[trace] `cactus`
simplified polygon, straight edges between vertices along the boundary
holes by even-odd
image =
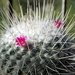
[[[34,6],[34,12],[29,6],[27,9],[27,13],[24,17],[22,13],[20,14],[22,15],[18,16],[17,15],[14,10],[13,20],[9,17],[7,13],[5,12],[4,16],[6,17],[5,20],[3,18],[2,25],[0,26],[5,26],[3,27],[7,30],[3,31],[2,30],[2,35],[0,39],[0,71],[0,75],[63,75],[68,74],[66,75],[72,74],[70,75],[74,74],[75,68],[74,63],[75,49],[74,42],[75,44],[75,39],[73,38],[75,34],[74,33],[72,34],[68,33],[71,29],[74,26],[75,22],[72,21],[73,19],[69,22],[67,26],[64,29],[64,26],[67,21],[67,20],[69,13],[70,9],[66,14],[66,18],[64,18],[64,21],[61,21],[61,12],[60,15],[55,15],[54,8],[54,7],[52,4],[48,5],[45,4],[45,0],[44,0],[43,7],[43,11],[41,12],[40,6],[39,2],[37,7]],[[28,2],[28,7],[29,5],[29,0]],[[11,29],[10,27],[11,24]],[[49,7],[49,11],[48,9]],[[41,14],[39,13],[43,13]],[[35,6],[35,3],[34,4]]]

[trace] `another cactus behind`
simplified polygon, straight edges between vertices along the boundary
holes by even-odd
[[[74,73],[75,69],[75,66],[72,64],[75,64],[73,60],[75,53],[75,45],[74,47],[75,40],[71,38],[75,35],[75,34],[68,34],[68,33],[72,27],[73,27],[75,23],[71,21],[67,24],[69,25],[64,28],[63,27],[67,20],[68,12],[66,16],[66,17],[62,23],[61,20],[61,14],[55,17],[53,13],[54,13],[54,9],[53,5],[48,6],[48,3],[46,7],[44,1],[43,7],[42,18],[40,12],[40,7],[39,2],[38,5],[39,5],[38,8],[34,9],[34,13],[29,7],[26,18],[23,14],[21,15],[23,16],[19,17],[18,16],[14,14],[13,16],[14,20],[13,21],[10,17],[8,20],[8,14],[6,13],[5,15],[7,19],[7,21],[4,20],[2,23],[3,27],[4,25],[6,30],[7,30],[5,34],[4,33],[0,40],[1,41],[0,48],[0,74],[3,75],[59,75],[70,74]],[[15,43],[16,37],[19,37],[20,35],[25,36],[29,39],[29,42],[27,40],[27,46],[17,47]],[[11,28],[8,26],[11,25]],[[32,42],[31,44],[30,42],[31,40]],[[49,8],[49,10],[46,9]],[[59,20],[61,21],[58,21]]]

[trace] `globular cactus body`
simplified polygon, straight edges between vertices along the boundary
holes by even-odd
[[[61,16],[61,13],[59,17],[57,14],[56,18],[53,13],[54,13],[54,9],[53,5],[50,5],[50,8],[48,4],[46,6],[44,1],[43,7],[42,18],[40,12],[41,11],[40,6],[38,3],[39,7],[36,7],[35,11],[33,12],[30,7],[28,10],[27,15],[28,16],[23,16],[23,14],[19,17],[15,16],[15,14],[14,13],[13,18],[16,20],[12,20],[11,17],[9,22],[8,18],[8,14],[5,15],[7,19],[8,20],[1,23],[4,25],[6,23],[5,29],[8,29],[5,34],[2,35],[1,40],[0,49],[1,47],[0,54],[0,75],[58,75],[75,74],[74,72],[75,70],[74,61],[75,49],[75,45],[74,47],[75,40],[71,38],[74,36],[74,33],[69,35],[68,33],[70,30],[73,25],[74,27],[74,22],[70,22],[64,29],[64,25],[67,20],[68,19],[64,19],[63,23],[61,20],[59,21],[57,20],[59,20]],[[9,26],[11,23],[11,29]],[[46,9],[49,8],[49,10]]]

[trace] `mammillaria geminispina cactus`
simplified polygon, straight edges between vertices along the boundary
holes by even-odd
[[[28,2],[27,13],[24,17],[22,13],[20,14],[22,15],[16,16],[18,15],[14,10],[13,19],[11,19],[7,13],[8,12],[4,12],[3,16],[7,18],[4,19],[4,17],[1,24],[2,27],[4,27],[5,31],[1,31],[2,33],[2,35],[0,39],[0,75],[75,75],[75,68],[74,64],[75,52],[75,44],[74,46],[75,40],[73,37],[74,37],[75,33],[71,34],[68,33],[75,24],[75,22],[71,20],[65,28],[64,26],[67,21],[68,16],[69,12],[65,15],[66,17],[62,23],[61,18],[61,12],[59,15],[55,15],[54,8],[53,4],[45,4],[45,0],[44,0],[42,9],[41,10],[40,4],[37,0],[37,2],[34,2],[34,10],[33,11],[31,7],[29,7],[29,0]],[[36,5],[35,3],[39,4],[38,5],[38,7],[35,6]],[[11,28],[10,26],[11,24]],[[50,9],[47,9],[48,8]]]

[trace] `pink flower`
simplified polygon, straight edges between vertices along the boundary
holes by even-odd
[[[54,25],[58,28],[62,25],[63,25],[63,23],[57,20],[54,20],[55,25],[54,23]]]
[[[16,41],[16,45],[24,47],[26,46],[26,42],[27,38],[28,37],[20,35],[20,37],[17,37],[15,43]]]

